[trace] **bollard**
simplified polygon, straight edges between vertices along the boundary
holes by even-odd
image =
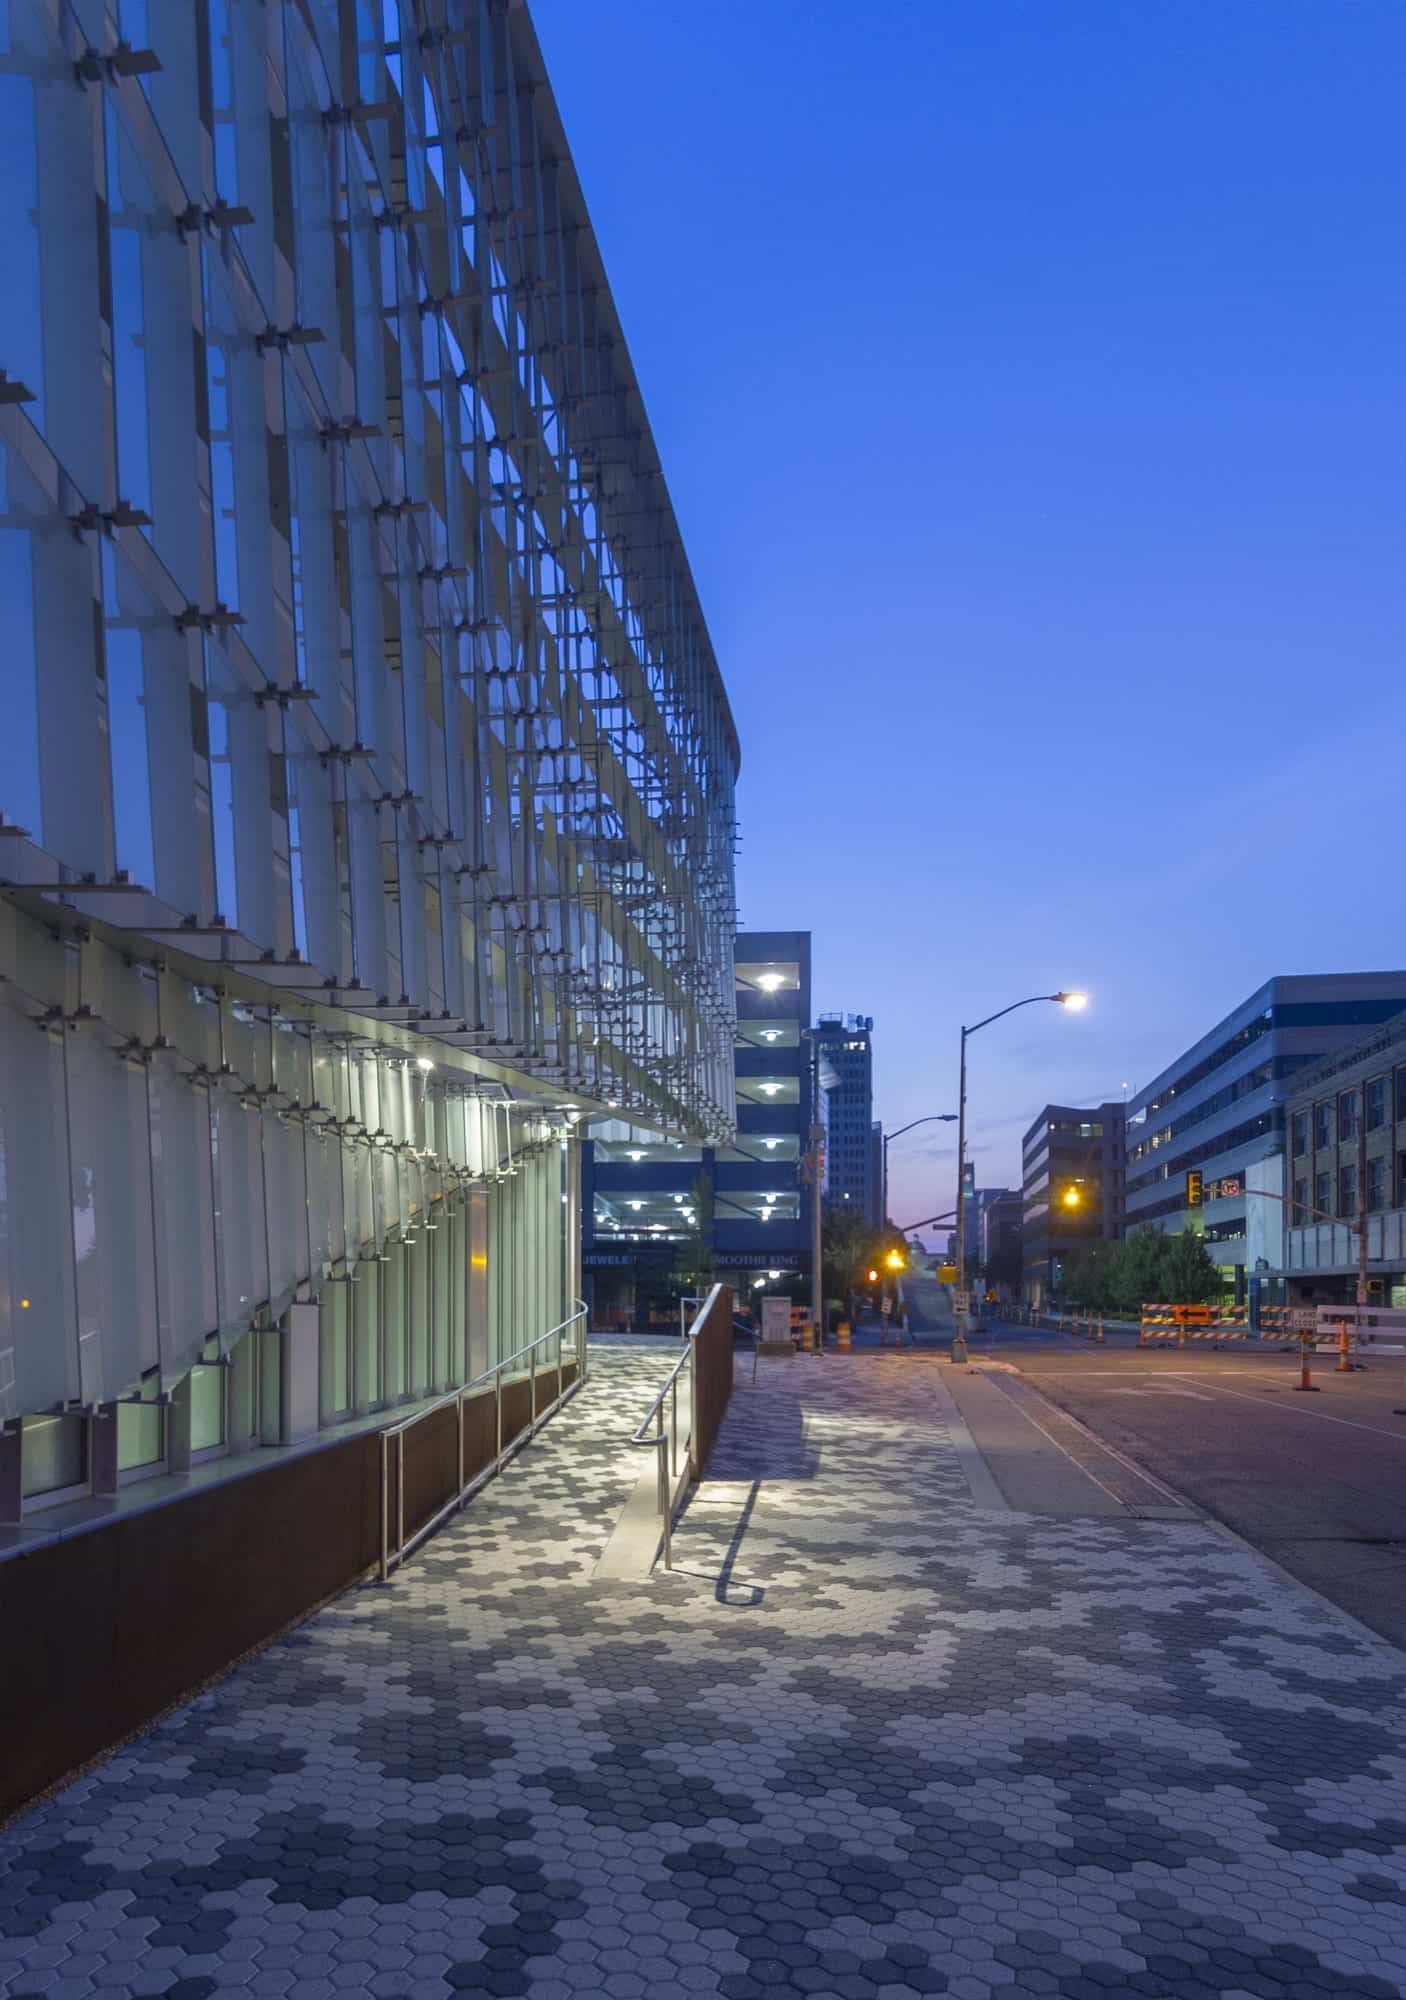
[[[1339,1352],[1335,1372],[1353,1372],[1353,1364],[1350,1358],[1349,1343],[1350,1338],[1348,1323],[1344,1320],[1339,1327]]]
[[[1301,1366],[1299,1383],[1294,1385],[1296,1392],[1318,1392],[1310,1377],[1309,1341],[1301,1337],[1300,1344],[1300,1354]]]

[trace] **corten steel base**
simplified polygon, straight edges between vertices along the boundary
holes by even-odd
[[[380,1558],[379,1432],[371,1431],[286,1460],[0,1562],[0,1714],[24,1717],[24,1728],[11,1731],[0,1766],[0,1818],[148,1722],[160,1712],[366,1573]],[[454,1411],[449,1409],[426,1420],[406,1457],[406,1530],[427,1519],[455,1488]],[[464,1404],[466,1479],[485,1469],[496,1454],[492,1394]],[[525,1379],[504,1388],[503,1444],[513,1441],[530,1423],[530,1385]],[[565,1387],[577,1376],[573,1360],[562,1369]],[[554,1368],[539,1379],[554,1390]]]

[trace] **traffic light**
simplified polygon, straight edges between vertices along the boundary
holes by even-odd
[[[1203,1176],[1200,1170],[1190,1170],[1186,1172],[1185,1203],[1188,1208],[1199,1207],[1203,1204]]]

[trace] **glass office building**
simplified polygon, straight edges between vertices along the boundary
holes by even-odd
[[[217,1457],[270,1453],[455,1386],[567,1316],[578,1288],[580,1121],[618,1111],[684,1148],[732,1140],[735,731],[635,378],[527,12],[519,0],[313,0],[277,7],[250,0],[10,0],[0,13],[0,690],[0,1522],[16,1548],[86,1500]]]
[[[821,1121],[825,1129],[825,1201],[836,1207],[847,1207],[860,1214],[868,1225],[878,1228],[884,1220],[883,1153],[882,1132],[873,1119],[873,1016],[821,1013],[814,1032],[819,1054],[819,1097]]]
[[[1299,1071],[1358,1039],[1366,1027],[1386,1021],[1406,1007],[1406,972],[1278,976],[1267,981],[1132,1098],[1127,1109],[1124,1226],[1127,1233],[1150,1224],[1174,1231],[1191,1225],[1203,1233],[1207,1249],[1237,1300],[1246,1297],[1247,1277],[1281,1271],[1284,1263],[1286,1106]],[[1185,1200],[1186,1173],[1194,1168],[1203,1174],[1204,1206],[1188,1211]]]

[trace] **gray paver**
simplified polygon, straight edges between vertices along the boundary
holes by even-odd
[[[1406,1662],[1204,1525],[1000,1514],[974,1505],[931,1356],[868,1355],[744,1371],[704,1489],[676,1534],[676,1571],[645,1582],[593,1581],[594,1568],[639,1468],[622,1447],[668,1357],[609,1348],[580,1397],[392,1585],[353,1592],[0,1836],[0,1997],[150,1992],[201,2000],[225,1990],[304,2000],[464,1993],[653,2000],[1050,1995],[1050,2000],[1406,1997]]]

